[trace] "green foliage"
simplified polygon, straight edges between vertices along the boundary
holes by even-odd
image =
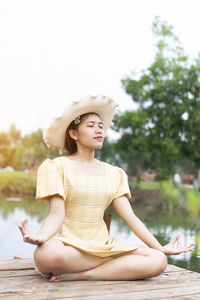
[[[200,194],[196,192],[193,190],[188,190],[187,192],[188,204],[187,202],[188,209],[192,211],[197,214],[199,214],[200,212]]]
[[[132,189],[137,188],[142,189],[155,190],[159,190],[161,189],[161,185],[160,182],[154,182],[148,181],[150,182],[146,181],[141,181],[138,183],[133,181],[129,181],[129,184]]]
[[[54,148],[47,148],[43,141],[43,133],[41,129],[36,130],[38,131],[32,132],[29,136],[28,134],[23,137],[22,141],[22,145],[25,150],[24,157],[24,165],[28,168],[37,168],[42,161],[47,158],[52,158],[58,155],[58,150]]]
[[[182,187],[178,187],[166,180],[159,182],[147,182],[141,181],[138,183],[133,181],[129,181],[129,185],[133,193],[136,188],[142,191],[153,190],[155,191],[158,190],[162,191],[162,193],[154,193],[155,197],[151,201],[152,207],[156,208],[157,207],[161,207],[165,210],[172,211],[179,211],[186,213],[191,212],[197,215],[200,213],[200,193],[194,191],[194,189],[190,189]],[[150,196],[147,200],[147,204],[150,199]],[[200,224],[195,225],[200,228]]]
[[[47,158],[53,158],[58,156],[58,151],[55,147],[47,148],[43,141],[43,134],[41,129],[26,135],[22,138],[20,131],[16,128],[14,124],[12,124],[8,133],[4,132],[0,132],[0,167],[3,168],[10,166],[17,170],[33,169],[37,169],[40,163]]]
[[[113,143],[112,143],[107,139],[109,138],[105,138],[104,141],[102,149],[98,150],[95,151],[95,157],[100,160],[110,163],[114,163],[115,159],[114,160],[115,154]]]
[[[161,184],[161,188],[163,192],[162,200],[164,204],[168,206],[171,210],[175,209],[177,207],[182,204],[183,200],[182,202],[183,198],[182,195],[179,189],[176,188],[171,184],[167,181],[163,181]]]
[[[36,180],[30,177],[30,176],[31,175],[20,172],[16,172],[2,171],[0,173],[0,192],[1,194],[12,195],[34,195],[35,193],[36,184]]]
[[[184,52],[177,37],[174,34],[172,26],[171,26],[157,18],[153,24],[153,31],[157,39],[157,50],[154,61],[147,69],[143,71],[138,79],[129,76],[123,79],[122,83],[125,90],[138,105],[137,111],[129,111],[122,114],[116,119],[115,130],[121,130],[122,135],[116,144],[116,148],[125,161],[129,162],[129,172],[133,168],[143,168],[147,165],[158,170],[160,179],[167,178],[176,171],[179,166],[190,160],[195,164],[196,168],[200,168],[200,151],[199,153],[200,142],[200,56],[192,61]]]

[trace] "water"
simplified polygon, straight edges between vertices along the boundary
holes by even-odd
[[[18,228],[19,223],[27,216],[29,220],[29,226],[31,231],[36,232],[39,230],[43,220],[48,213],[48,203],[29,199],[7,198],[0,198],[0,246],[0,259],[11,259],[15,256],[26,257],[31,257],[36,246],[22,242],[22,236]],[[180,255],[168,257],[168,262],[175,265],[198,272],[200,272],[200,260],[199,243],[200,239],[199,230],[199,218],[192,215],[183,215],[164,213],[152,210],[152,208],[143,206],[133,205],[134,211],[152,233],[159,241],[163,245],[169,242],[172,237],[177,234],[181,234],[182,244],[186,245],[195,241],[197,244],[193,253],[185,253]],[[123,220],[119,218],[116,212],[110,207],[108,210],[112,215],[110,234],[118,239],[122,244],[133,244],[144,245],[130,230]]]

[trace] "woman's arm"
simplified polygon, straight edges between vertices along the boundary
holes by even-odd
[[[49,201],[49,213],[45,220],[44,221],[38,233],[36,234],[33,233],[29,231],[28,226],[28,219],[26,218],[20,223],[22,224],[18,226],[23,236],[24,243],[25,242],[33,244],[40,245],[52,237],[60,228],[63,223],[65,214],[65,204],[62,198],[61,197],[56,195],[57,196],[52,196]]]
[[[121,197],[116,199],[112,202],[115,209],[119,215],[127,224],[132,231],[147,245],[151,248],[157,249],[165,253],[166,254],[179,254],[183,252],[194,251],[190,248],[196,244],[192,243],[186,247],[181,247],[180,242],[180,237],[178,236],[173,239],[172,242],[164,246],[161,246],[161,245],[157,240],[149,231],[136,215],[135,215],[131,206],[127,198],[128,197],[123,196]]]
[[[128,197],[123,196],[121,197],[116,199],[112,202],[115,209],[119,215],[127,224],[132,231],[147,245],[152,248],[154,248],[163,251],[163,247],[160,244],[140,220],[134,213],[132,208],[127,198]]]

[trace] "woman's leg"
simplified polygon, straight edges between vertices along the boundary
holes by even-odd
[[[64,245],[62,241],[52,239],[37,247],[34,254],[34,260],[36,265],[38,269],[41,273],[49,276],[53,274],[58,275],[66,273],[77,272],[85,271],[96,267],[112,259],[111,257],[107,258],[103,258],[88,254],[73,247]]]
[[[70,280],[78,280],[82,279],[87,280],[132,280],[148,278],[160,275],[165,269],[167,265],[167,260],[165,255],[161,252],[157,250],[146,248],[140,247],[135,250],[130,252],[127,254],[120,255],[92,269],[86,271],[75,273],[68,274],[64,274],[59,276],[52,276],[51,281]]]

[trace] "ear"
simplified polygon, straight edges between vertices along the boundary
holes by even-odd
[[[77,140],[77,134],[76,130],[70,129],[69,132],[69,134],[72,139]]]

